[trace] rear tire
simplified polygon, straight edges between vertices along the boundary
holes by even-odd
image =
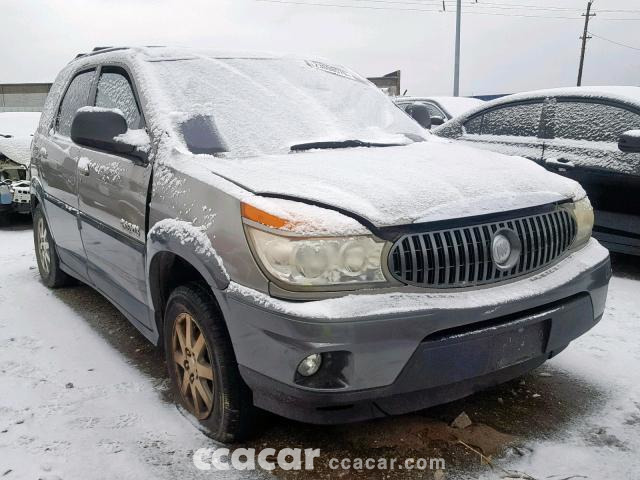
[[[58,288],[73,283],[73,279],[61,270],[55,244],[51,236],[48,225],[45,218],[40,205],[37,205],[33,213],[33,223],[34,241],[39,272],[43,282],[48,288]]]
[[[251,391],[241,378],[229,335],[220,311],[209,289],[198,283],[193,282],[175,289],[168,299],[164,320],[164,341],[166,360],[174,396],[186,410],[197,419],[211,437],[223,443],[241,441],[249,435],[255,423],[256,410],[253,405]]]

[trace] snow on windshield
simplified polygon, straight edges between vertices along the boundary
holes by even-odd
[[[147,62],[159,84],[163,100],[177,132],[181,131],[181,124],[191,119],[206,117],[211,124],[210,132],[218,136],[225,156],[242,157],[289,152],[292,145],[322,141],[336,141],[352,139],[378,143],[411,143],[413,139],[424,139],[426,134],[415,122],[398,109],[388,98],[365,79],[347,69],[320,62],[289,58],[228,58],[194,57],[176,60]]]

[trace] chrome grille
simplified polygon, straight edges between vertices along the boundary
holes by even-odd
[[[552,212],[502,221],[416,234],[406,235],[397,240],[391,249],[388,262],[390,271],[395,278],[405,283],[423,287],[446,288],[462,287],[492,283],[538,270],[562,256],[569,248],[576,234],[576,224],[574,218],[567,210],[560,209]],[[492,258],[491,247],[494,234],[504,228],[514,231],[521,243],[520,255],[514,266],[508,270],[500,270],[495,264]]]

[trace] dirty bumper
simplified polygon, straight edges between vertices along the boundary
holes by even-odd
[[[449,299],[452,309],[427,309],[438,300],[425,295],[425,311],[374,315],[356,319],[308,319],[296,317],[296,312],[279,312],[267,305],[229,297],[224,308],[243,378],[252,390],[257,406],[289,418],[312,423],[340,423],[409,412],[457,399],[524,374],[560,352],[573,340],[593,327],[602,318],[610,273],[608,254],[593,240],[590,245],[565,260],[565,267],[548,273],[541,281],[550,289],[523,298],[497,303],[490,291],[499,288],[509,290],[514,284],[486,289],[484,295],[491,307],[476,305],[472,299],[462,303],[463,308],[455,308],[455,301]],[[296,366],[307,354],[323,352],[323,364],[316,376],[305,378],[295,374]]]

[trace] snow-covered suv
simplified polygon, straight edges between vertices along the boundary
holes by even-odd
[[[33,145],[32,179],[35,243],[40,273],[47,286],[59,287],[73,276],[105,294],[150,341],[164,346],[169,372],[178,399],[217,439],[231,442],[251,431],[256,406],[298,420],[317,423],[345,422],[407,412],[457,398],[532,370],[596,324],[603,314],[610,272],[608,252],[591,238],[593,212],[581,186],[524,159],[458,146],[431,136],[364,78],[346,68],[311,59],[259,54],[238,54],[157,47],[102,49],[76,58],[60,73],[49,95]]]

